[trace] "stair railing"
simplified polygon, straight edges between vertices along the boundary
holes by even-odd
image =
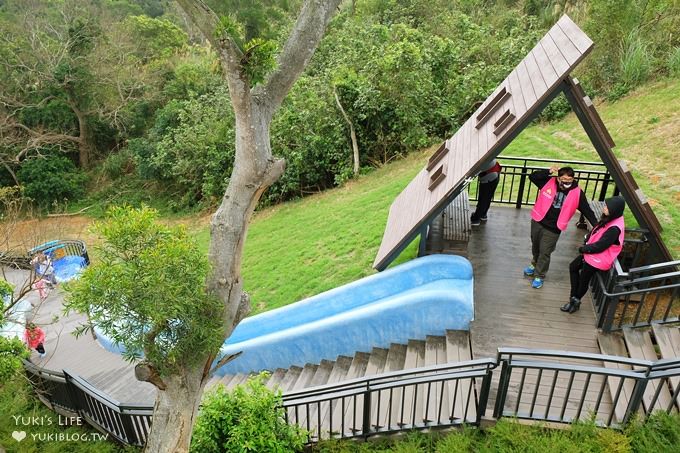
[[[624,272],[617,260],[614,267],[607,273],[599,272],[592,284],[592,295],[594,306],[597,316],[597,326],[605,332],[617,331],[627,327],[642,327],[649,326],[653,323],[667,323],[680,321],[680,261],[673,261],[632,268]]]
[[[498,360],[502,368],[493,418],[510,417],[539,421],[567,423],[591,416],[599,426],[618,427],[625,425],[636,412],[646,417],[654,411],[660,410],[670,413],[678,408],[678,395],[680,391],[680,359],[662,360],[655,362],[608,355],[560,351],[536,350],[517,348],[499,348]],[[628,369],[617,368],[614,364],[624,364]],[[607,387],[612,392],[606,395]]]
[[[463,424],[478,425],[486,409],[491,382],[492,370],[497,366],[494,359],[480,359],[470,361],[419,368],[416,373],[412,370],[391,372],[373,377],[360,378],[333,385],[327,385],[285,394],[283,399],[286,421],[301,426],[310,432],[310,442],[316,442],[323,439],[360,437],[364,438],[406,430],[453,426]]]

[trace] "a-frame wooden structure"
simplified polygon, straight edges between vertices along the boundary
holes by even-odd
[[[570,74],[592,49],[594,42],[565,14],[560,19],[457,132],[432,155],[426,166],[397,197],[391,206],[382,242],[373,265],[378,270],[384,270],[419,233],[425,241],[428,226],[489,162],[500,154],[505,147],[560,93],[564,93],[592,143],[641,227],[650,231],[650,243],[654,260],[671,262],[672,258],[660,236],[661,227],[650,206],[625,165],[618,161],[612,151],[614,142],[589,98],[576,80]]]

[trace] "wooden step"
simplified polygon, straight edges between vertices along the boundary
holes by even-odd
[[[398,411],[397,403],[401,400],[401,389],[395,389],[391,392],[388,390],[373,394],[372,397],[372,411],[371,422],[377,429],[381,429],[389,425],[392,414],[396,415]],[[403,370],[404,367],[407,345],[392,343],[389,349],[384,370],[385,373]],[[392,407],[390,407],[390,395],[392,395]]]
[[[449,395],[451,413],[447,415],[449,420],[477,420],[475,392],[476,388],[463,381],[449,381],[447,384]],[[448,363],[457,363],[472,360],[472,356],[469,332],[457,330],[447,330],[446,335],[446,351]]]
[[[282,368],[279,368],[274,371],[266,383],[266,386],[270,389],[275,391],[280,388],[280,384],[285,375],[287,370]]]
[[[412,385],[405,388],[403,394],[404,405],[403,410],[403,418],[401,412],[396,423],[401,426],[414,424],[414,420],[422,420],[423,416],[423,404],[413,404],[417,395],[419,402],[422,397],[417,393],[417,387]],[[404,369],[410,369],[422,367],[425,363],[425,341],[419,340],[409,340],[407,347]]]
[[[367,377],[374,376],[381,373],[384,369],[388,353],[388,350],[383,348],[373,348],[371,352],[364,376]],[[355,407],[349,409],[346,415],[347,425],[356,429],[361,429],[363,417],[364,400],[364,396],[358,396],[355,400]]]
[[[635,358],[653,361],[658,360],[657,354],[652,343],[649,331],[640,329],[623,328],[624,338],[630,357]],[[653,410],[670,408],[672,398],[669,390],[664,381],[656,380],[650,380],[646,386],[642,401],[646,413],[650,413]],[[656,400],[654,398],[657,392],[658,389],[658,396]]]
[[[652,329],[658,346],[659,346],[662,359],[675,359],[680,358],[680,326],[671,326],[659,324],[653,324]],[[671,386],[671,392],[674,394],[680,386],[680,375],[667,378]],[[680,401],[676,398],[675,403],[676,409],[680,409]]]
[[[354,412],[354,398],[347,398],[344,403],[341,401],[334,403],[332,415],[332,426],[329,419],[329,429],[334,433],[340,433],[343,429],[347,433],[351,433],[353,427],[350,421],[347,420],[347,414]],[[344,380],[351,380],[364,376],[369,363],[370,354],[365,352],[357,352],[352,360],[352,363]],[[346,418],[344,428],[341,422],[343,416]]]
[[[446,407],[448,404],[448,388],[440,382],[436,383],[422,384],[422,401],[424,405],[424,423],[431,423],[441,419],[442,412],[446,415]],[[425,366],[433,366],[439,364],[446,363],[446,339],[442,336],[426,336],[425,362]]]
[[[312,378],[306,388],[310,388],[320,386],[326,384],[333,368],[335,364],[335,361],[322,360],[318,366]],[[317,415],[318,411],[318,404],[310,405],[308,411],[303,411],[309,418],[309,430],[311,433],[315,433],[318,423],[318,419]],[[300,426],[306,426],[307,421],[306,416],[300,417]]]
[[[625,414],[634,390],[634,381],[631,379],[623,379],[623,385],[620,377],[610,376],[607,379],[607,386],[611,397],[612,403],[616,402],[614,410],[615,419],[619,422],[624,421]],[[606,334],[598,333],[598,343],[602,354],[624,357],[628,357],[628,352],[623,339],[619,334],[613,333]],[[605,362],[604,364],[606,368],[616,369],[629,371],[633,369],[630,365]],[[621,384],[622,385],[617,401],[616,395]]]
[[[327,384],[335,384],[345,380],[352,363],[353,358],[346,356],[338,356],[338,357],[328,379]],[[321,420],[322,424],[320,433],[328,433],[331,429],[330,423],[331,421],[331,411],[335,409],[335,405],[339,405],[339,402],[333,402],[333,406],[330,402],[323,402],[321,405]]]
[[[281,381],[280,386],[283,392],[291,391],[295,385],[299,377],[302,372],[302,368],[297,366],[291,366],[287,371],[285,375]]]

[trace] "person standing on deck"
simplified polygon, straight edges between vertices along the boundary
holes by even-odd
[[[538,289],[542,287],[547,272],[549,268],[551,254],[555,250],[561,231],[565,230],[577,209],[581,212],[592,225],[596,224],[597,220],[583,191],[579,188],[574,176],[574,168],[553,166],[548,170],[536,170],[529,175],[529,179],[540,189],[533,209],[531,213],[531,225],[532,263],[524,269],[524,275],[534,277],[531,284],[532,288]],[[551,175],[557,172],[557,176]]]
[[[571,262],[569,267],[570,273],[571,289],[569,302],[559,309],[564,312],[573,313],[579,310],[582,298],[587,291],[591,280],[597,271],[607,271],[613,266],[614,262],[623,248],[625,228],[623,213],[625,206],[625,200],[618,195],[605,200],[602,217],[586,237],[585,245],[578,249],[579,255]]]
[[[471,216],[471,226],[479,226],[483,222],[487,221],[487,214],[494,196],[494,194],[499,182],[499,176],[502,168],[495,158],[478,174],[478,199],[475,212]]]

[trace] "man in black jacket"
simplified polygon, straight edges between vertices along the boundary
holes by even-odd
[[[529,175],[530,181],[540,188],[536,202],[532,211],[531,231],[532,253],[532,263],[523,270],[525,275],[534,277],[531,286],[536,289],[541,288],[550,263],[550,257],[555,248],[561,232],[567,227],[577,208],[593,226],[597,221],[586,197],[574,177],[574,170],[570,167],[559,168],[553,165],[549,170],[536,170]],[[558,176],[552,176],[555,172]]]

